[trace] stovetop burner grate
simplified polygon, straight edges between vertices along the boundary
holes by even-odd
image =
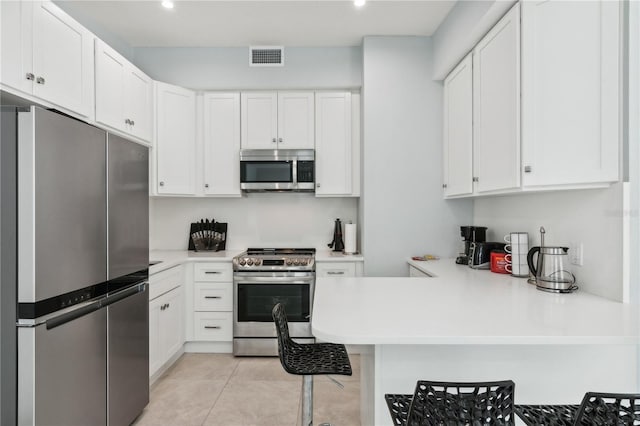
[[[249,255],[298,255],[315,255],[315,248],[248,248],[246,254]]]

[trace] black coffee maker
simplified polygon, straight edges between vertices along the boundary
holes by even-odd
[[[456,264],[460,264],[469,265],[469,257],[471,254],[471,243],[480,242],[486,242],[486,233],[487,227],[475,226],[461,226],[460,229],[462,240],[464,244],[464,250],[456,259]]]
[[[339,217],[335,222],[333,240],[332,242],[328,244],[328,247],[333,248],[333,251],[338,252],[342,252],[344,249],[344,244],[342,230],[342,225]]]

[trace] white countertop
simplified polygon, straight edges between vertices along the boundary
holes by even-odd
[[[540,291],[522,279],[483,270],[474,270],[462,265],[456,265],[453,259],[410,263],[432,276],[427,278],[389,277],[317,278],[313,305],[312,330],[315,336],[325,341],[349,344],[611,344],[637,344],[640,319],[637,308],[578,291],[570,294],[556,294]]]

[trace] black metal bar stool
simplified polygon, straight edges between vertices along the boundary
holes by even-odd
[[[278,351],[280,360],[284,370],[291,374],[303,375],[302,392],[302,426],[313,426],[313,376],[323,374],[352,375],[351,364],[345,346],[341,344],[324,343],[304,344],[296,343],[290,338],[286,314],[284,307],[280,302],[273,307],[272,314],[276,327],[278,338]]]
[[[543,425],[548,426],[580,426],[585,425],[602,426],[606,425],[621,426],[640,425],[640,394],[627,394],[587,392],[580,405],[516,405],[516,414],[529,426]]]
[[[509,426],[514,425],[514,391],[515,385],[512,380],[491,382],[450,382],[418,381],[414,394],[386,394],[385,397],[394,426],[461,425],[500,425]]]

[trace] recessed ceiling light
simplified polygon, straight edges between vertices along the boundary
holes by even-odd
[[[354,0],[354,5],[357,7],[361,7],[365,5],[366,1],[367,0]]]
[[[174,2],[169,0],[165,0],[161,3],[163,7],[169,9],[173,9],[174,7]]]

